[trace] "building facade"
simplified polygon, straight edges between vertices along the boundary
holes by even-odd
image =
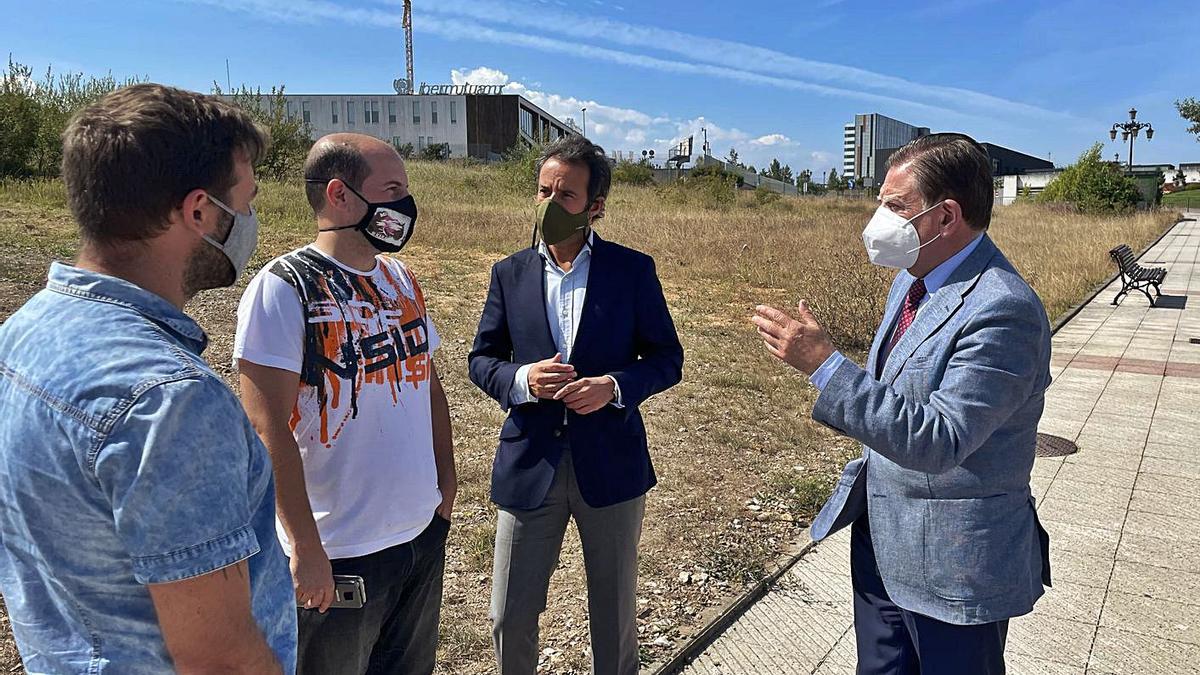
[[[495,161],[516,143],[534,144],[550,142],[566,135],[581,133],[572,121],[561,121],[522,96],[511,94],[418,94],[334,94],[285,94],[288,117],[303,120],[311,126],[314,140],[329,133],[348,132],[368,134],[389,142],[398,147],[409,144],[418,153],[432,145],[447,144],[451,157],[471,157],[487,161]],[[423,85],[422,90],[440,91],[469,90],[469,88],[427,87]]]
[[[1051,161],[990,143],[980,143],[987,152],[991,161],[993,176],[1002,176],[1023,174],[1033,172],[1039,172],[1052,171],[1055,167]]]
[[[843,175],[862,179],[862,187],[878,187],[884,181],[887,159],[893,151],[922,136],[929,135],[929,127],[919,127],[875,113],[856,115],[853,123],[844,125],[844,142]]]

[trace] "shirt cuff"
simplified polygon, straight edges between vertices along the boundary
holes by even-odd
[[[536,398],[532,394],[529,387],[528,378],[528,374],[533,364],[527,364],[520,367],[516,372],[510,394],[510,405],[518,405],[535,402]]]
[[[612,381],[614,386],[614,399],[608,404],[619,409],[624,407],[619,383],[615,377],[611,375],[606,375],[606,377]]]
[[[809,378],[812,385],[819,391],[823,389],[839,366],[847,359],[841,352],[834,351],[826,360]]]

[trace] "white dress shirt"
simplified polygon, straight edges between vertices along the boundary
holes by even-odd
[[[589,231],[587,241],[572,263],[569,271],[564,271],[556,262],[544,242],[539,242],[538,251],[544,261],[544,302],[553,341],[564,363],[569,363],[581,318],[586,296],[592,251],[593,233]],[[529,389],[528,374],[533,364],[525,364],[516,372],[510,398],[512,405],[536,402],[537,398]],[[614,401],[610,404],[622,408],[620,390],[615,378],[608,376],[614,385]]]

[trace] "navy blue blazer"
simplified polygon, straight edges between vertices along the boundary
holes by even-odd
[[[579,490],[587,504],[598,509],[644,495],[656,482],[639,407],[643,401],[681,381],[683,353],[651,256],[594,237],[585,302],[570,361],[579,377],[614,376],[621,391],[623,408],[607,406],[587,416],[568,412],[565,429],[563,402],[543,400],[511,407],[510,395],[516,372],[522,365],[550,358],[557,353],[545,309],[544,260],[534,248],[522,250],[493,265],[488,295],[469,360],[469,378],[510,413],[501,429],[492,474],[491,499],[506,508],[531,509],[541,506],[553,481],[563,450],[570,445]]]

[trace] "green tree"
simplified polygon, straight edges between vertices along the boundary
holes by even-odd
[[[1173,176],[1173,184],[1178,188],[1183,188],[1186,184],[1186,176],[1180,167]]]
[[[725,160],[728,164],[739,165],[738,159],[739,155],[735,148],[730,148],[729,152]]]
[[[1123,212],[1134,208],[1141,199],[1141,193],[1133,180],[1121,174],[1117,168],[1101,158],[1102,144],[1097,143],[1081,155],[1076,163],[1068,167],[1048,184],[1037,198],[1039,202],[1072,204],[1081,211],[1090,213]]]
[[[29,159],[33,152],[34,145],[33,140],[39,131],[40,106],[33,96],[33,82],[29,67],[14,62],[10,55],[7,71],[0,75],[0,176],[15,176],[28,174],[29,168]]]
[[[644,162],[639,162],[635,163],[628,160],[623,160],[616,165],[612,172],[612,178],[614,182],[633,185],[651,185],[654,181],[654,174],[652,169]]]
[[[406,160],[410,159],[415,156],[415,148],[411,142],[401,144],[397,142],[393,142],[393,145],[399,155]]]
[[[762,175],[787,183],[791,184],[793,181],[792,171],[790,166],[781,164],[778,159],[773,159],[768,168],[763,171]]]
[[[827,187],[832,190],[839,190],[843,188],[843,184],[837,173],[836,168],[831,168],[826,183]]]
[[[1187,98],[1175,101],[1175,106],[1183,119],[1191,123],[1187,130],[1190,133],[1196,135],[1198,143],[1200,140],[1200,100],[1193,98]]]
[[[246,112],[270,133],[271,145],[257,167],[259,175],[276,180],[283,180],[300,176],[306,156],[313,143],[311,124],[304,121],[301,115],[288,108],[284,85],[272,87],[269,94],[263,95],[261,88],[251,89],[244,85],[227,95],[223,93],[219,85],[214,81],[213,93],[226,99]]]

